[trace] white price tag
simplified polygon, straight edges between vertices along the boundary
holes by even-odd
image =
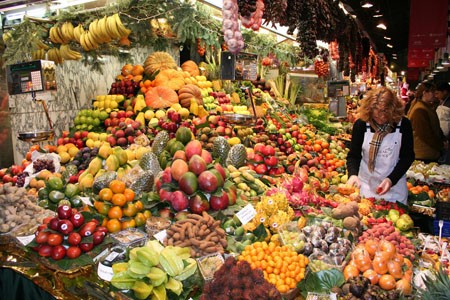
[[[166,240],[167,234],[166,230],[163,230],[153,235],[153,237],[159,241],[159,242],[164,243],[165,238]]]
[[[256,215],[256,211],[252,205],[253,204],[248,204],[236,214],[242,225],[244,225],[251,221],[255,216]]]
[[[81,201],[85,204],[89,206],[93,206],[93,205],[89,197],[80,197]]]
[[[20,242],[21,243],[25,246],[32,242],[35,237],[34,233],[33,235],[24,236],[16,237]]]

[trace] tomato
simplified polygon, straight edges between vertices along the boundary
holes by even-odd
[[[88,221],[80,230],[79,233],[82,237],[86,237],[92,235],[92,234],[95,230],[97,226],[98,225],[94,222],[92,221]]]
[[[74,259],[80,256],[81,254],[81,249],[77,246],[72,246],[68,248],[66,252],[66,256],[71,259]]]
[[[97,245],[102,243],[106,235],[106,233],[101,231],[97,231],[93,233],[93,244],[96,245]]]
[[[47,240],[48,245],[52,246],[56,246],[61,244],[63,240],[63,239],[62,235],[55,233],[50,233]]]
[[[53,247],[52,247],[48,245],[41,245],[39,248],[39,252],[38,250],[39,255],[43,257],[47,257],[51,256],[52,250]]]
[[[52,259],[57,260],[59,260],[65,257],[66,255],[66,251],[65,247],[61,245],[56,245],[58,246],[53,247],[51,254]]]
[[[80,248],[83,252],[87,252],[93,249],[94,244],[92,243],[81,243],[79,246]]]
[[[77,246],[81,241],[82,237],[81,236],[78,232],[73,232],[69,234],[68,239],[68,243],[73,246]]]
[[[35,241],[36,239],[36,243],[41,244],[42,244],[46,243],[48,239],[49,233],[44,231],[39,231],[36,236]]]

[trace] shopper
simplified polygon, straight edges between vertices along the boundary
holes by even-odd
[[[436,85],[435,97],[440,101],[439,105],[436,110],[439,120],[441,129],[445,137],[446,142],[444,142],[444,148],[446,148],[443,154],[439,160],[439,163],[450,164],[450,150],[448,146],[450,139],[450,85],[446,82],[442,82]]]
[[[435,85],[431,83],[422,83],[418,88],[416,95],[417,97],[416,101],[412,105],[408,113],[408,117],[410,120],[412,125],[414,138],[414,150],[416,159],[424,161],[426,163],[437,162],[444,148],[444,138],[436,111],[434,107],[435,97],[434,98]]]
[[[361,104],[360,111],[360,118],[355,123],[353,127],[351,146],[347,159],[347,164],[349,179],[347,184],[359,187],[361,195],[365,197],[383,198],[388,201],[406,203],[408,194],[406,182],[406,172],[414,160],[413,141],[411,122],[404,116],[404,107],[401,101],[393,91],[385,87],[382,87],[367,93]]]

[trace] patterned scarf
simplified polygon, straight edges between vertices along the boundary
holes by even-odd
[[[368,167],[370,172],[373,172],[375,165],[375,160],[380,146],[384,137],[388,134],[392,132],[394,128],[395,127],[391,124],[378,125],[377,123],[372,121],[373,122],[370,122],[371,127],[375,129],[375,133],[370,143],[369,156]]]

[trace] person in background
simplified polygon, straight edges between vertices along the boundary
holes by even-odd
[[[446,144],[444,141],[444,148],[446,148],[443,154],[439,160],[439,163],[450,164],[450,150],[448,146],[450,139],[450,85],[446,82],[442,82],[436,85],[435,97],[440,101],[439,105],[436,110],[439,120],[441,129],[446,139]]]
[[[412,103],[414,102],[415,98],[415,91],[411,90],[408,90],[407,94],[408,98],[406,101],[405,108],[405,115],[407,114]]]
[[[411,106],[407,116],[410,120],[412,125],[414,138],[414,150],[416,159],[423,161],[426,163],[437,162],[444,147],[444,137],[440,127],[439,120],[434,105],[435,99],[434,95],[435,87],[433,83],[422,83],[417,90],[415,102]]]
[[[399,201],[406,204],[408,193],[406,182],[406,172],[414,160],[414,151],[412,129],[410,121],[404,115],[404,107],[402,102],[397,96],[395,92],[385,87],[381,87],[368,92],[361,102],[360,112],[360,118],[354,123],[350,150],[347,157],[347,166],[349,178],[346,184],[359,187],[362,196],[380,198],[393,202]]]

